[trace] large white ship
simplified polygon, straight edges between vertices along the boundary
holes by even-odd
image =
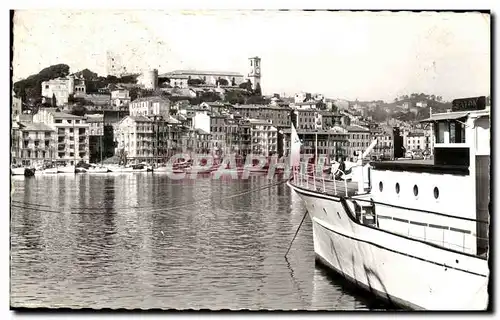
[[[441,310],[486,310],[489,302],[488,288],[490,271],[488,266],[489,246],[490,166],[490,111],[488,107],[430,115],[424,122],[432,124],[435,138],[434,160],[419,160],[373,162],[363,168],[360,164],[352,181],[325,180],[324,175],[315,173],[302,164],[288,184],[303,200],[313,224],[313,241],[317,260],[356,284],[397,305],[412,309]],[[363,156],[370,152],[369,148]]]

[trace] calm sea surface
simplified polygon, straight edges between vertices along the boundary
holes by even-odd
[[[98,175],[62,175],[12,178],[11,243],[11,306],[16,307],[56,307],[206,309],[273,309],[326,310],[385,309],[383,305],[353,288],[315,263],[310,219],[306,219],[286,259],[284,255],[305,212],[302,202],[284,183],[266,188],[273,181],[264,176],[253,176],[246,180],[218,179],[199,177],[195,180],[173,180],[164,175],[148,173],[125,173]]]

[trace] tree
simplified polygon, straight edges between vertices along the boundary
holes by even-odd
[[[254,91],[254,95],[262,96],[262,93],[260,83],[257,83],[256,85],[256,89]]]
[[[83,77],[86,81],[93,80],[97,78],[98,78],[98,74],[93,72],[90,70],[86,68],[86,69],[79,71],[73,74],[77,77]]]
[[[82,106],[77,105],[72,108],[72,110],[68,113],[78,116],[84,116],[86,114],[87,110],[86,108]]]
[[[54,109],[57,105],[57,100],[54,93],[53,94],[53,95],[51,99],[51,104],[53,108],[54,106]]]
[[[270,102],[269,100],[264,98],[264,97],[256,95],[253,95],[249,97],[245,100],[246,105],[247,104],[269,104]]]
[[[234,76],[231,81],[231,86],[236,86],[236,81]]]
[[[203,81],[200,79],[188,79],[188,85],[191,86],[198,86],[203,84]]]
[[[108,75],[106,78],[107,83],[117,83],[119,82],[119,78],[116,78],[118,77],[112,75]]]
[[[247,81],[240,84],[239,87],[240,88],[247,90],[248,92],[252,92],[252,84],[250,80],[248,79]]]
[[[125,75],[127,76],[123,76],[120,78],[118,80],[119,83],[136,84],[137,82],[137,76],[139,75]]]
[[[227,86],[229,83],[226,79],[220,78],[218,80],[218,84],[220,85]]]
[[[227,90],[225,94],[225,96],[224,100],[232,104],[244,104],[245,102],[245,98],[241,92],[233,90]]]

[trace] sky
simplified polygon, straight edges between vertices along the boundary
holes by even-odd
[[[235,71],[247,75],[249,68],[249,57],[261,56],[262,89],[264,94],[280,93],[289,96],[301,91],[324,94],[328,98],[391,101],[397,96],[414,92],[440,95],[447,101],[455,98],[490,94],[490,16],[478,13],[344,12],[261,11],[97,11],[26,10],[15,12],[13,33],[14,39],[13,70],[14,81],[24,78],[54,64],[65,63],[74,72],[87,68],[101,75],[106,75],[106,53],[110,51],[119,56],[127,70],[140,71],[156,68],[161,73],[182,69]]]

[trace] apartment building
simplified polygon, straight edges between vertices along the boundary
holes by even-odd
[[[153,141],[153,121],[142,115],[137,116],[127,116],[115,125],[114,135],[117,147],[116,146],[115,154],[119,154],[121,150],[125,151],[128,161],[143,162],[141,161],[151,162],[154,156]]]
[[[349,133],[344,128],[333,128],[326,130],[318,130],[314,132],[307,130],[297,130],[297,133],[302,144],[301,149],[301,154],[315,155],[317,150],[318,157],[323,156],[335,159],[340,156],[345,157],[348,155],[349,143]],[[283,129],[283,137],[284,155],[289,157],[291,145],[290,141],[291,137],[291,129]]]
[[[355,161],[359,155],[360,155],[367,149],[371,142],[370,132],[369,129],[358,125],[351,125],[345,127],[349,136],[348,135],[349,143],[349,147],[347,152],[347,156],[349,161]]]
[[[46,160],[47,161],[55,160],[55,130],[51,127],[42,123],[16,123],[12,126],[12,159],[13,163],[25,166],[42,166]]]
[[[429,152],[432,147],[431,138],[430,136],[425,134],[426,133],[422,131],[420,132],[407,132],[404,136],[404,146],[406,150],[406,151],[429,150]]]
[[[294,122],[297,130],[314,130],[318,129],[322,127],[322,118],[317,110],[306,109],[304,110],[298,109],[293,112]]]
[[[225,148],[226,134],[226,119],[229,118],[225,115],[214,114],[210,116],[210,132],[212,135],[212,148],[218,155],[225,151],[222,149]]]
[[[59,112],[54,109],[49,108],[47,109],[43,109],[33,116],[33,123],[42,123],[52,128],[55,132],[57,139],[55,143],[56,147],[54,160],[59,165],[74,165],[80,161],[87,162],[89,161],[89,125],[84,117],[77,116],[63,112]]]
[[[112,106],[118,109],[124,108],[128,108],[129,105],[131,101],[129,90],[125,89],[117,89],[111,91],[111,102]]]
[[[378,158],[390,159],[394,157],[394,133],[392,128],[375,128],[370,130],[370,134],[371,140],[376,139],[377,143],[371,152],[371,156],[374,156]]]
[[[103,114],[89,114],[85,116],[87,122],[89,126],[89,160],[91,163],[100,162],[102,157],[104,145],[103,141],[104,131],[104,118]]]
[[[271,156],[278,153],[278,132],[277,128],[272,125],[271,121],[260,120],[254,119],[248,119],[251,126],[251,153],[266,156]]]
[[[150,97],[145,97],[136,99],[129,104],[129,114],[134,117],[142,115],[143,116],[161,116],[165,119],[168,119],[170,115],[170,100],[166,98],[157,96],[152,96]]]
[[[209,154],[211,150],[211,135],[210,133],[200,129],[189,129],[184,133],[186,144],[186,151],[191,152],[198,154]]]

